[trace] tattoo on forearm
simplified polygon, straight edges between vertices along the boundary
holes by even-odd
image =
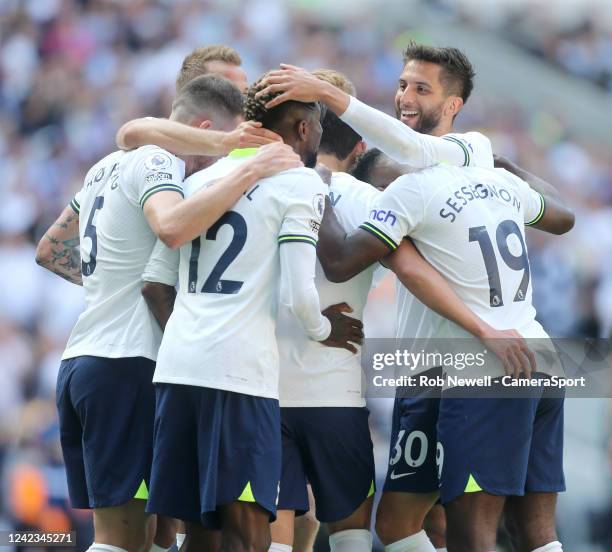
[[[80,241],[78,236],[67,240],[61,241],[46,233],[45,238],[51,243],[51,257],[43,264],[46,268],[65,279],[76,284],[82,284],[81,265],[80,251],[79,247]]]

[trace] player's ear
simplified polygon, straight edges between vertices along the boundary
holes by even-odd
[[[367,144],[364,140],[360,140],[355,146],[352,152],[353,155],[358,156],[364,154],[367,149]]]
[[[208,129],[212,126],[212,122],[209,120],[203,120],[199,125],[199,127],[197,128],[204,129]]]
[[[463,99],[458,96],[450,96],[446,99],[445,114],[453,119],[457,115],[463,106]]]
[[[306,120],[300,120],[297,125],[297,130],[298,136],[301,141],[306,141],[308,137],[310,131],[309,124]]]

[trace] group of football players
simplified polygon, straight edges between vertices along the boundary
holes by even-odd
[[[525,225],[558,235],[570,230],[575,219],[553,186],[502,158],[494,158],[489,140],[479,132],[453,133],[453,122],[472,92],[475,71],[460,50],[408,44],[395,100],[396,119],[357,100],[354,86],[344,75],[328,68],[310,72],[287,64],[267,73],[249,88],[238,52],[227,46],[200,47],[185,58],[177,79],[176,96],[169,119],[143,118],[126,123],[117,133],[118,150],[92,166],[77,194],[39,243],[36,262],[85,289],[86,306],[69,339],[58,375],[57,396],[61,437],[72,507],[93,509],[95,537],[89,551],[160,551],[170,548],[176,536],[181,551],[311,551],[319,520],[327,524],[331,552],[372,551],[371,521],[375,491],[375,469],[359,350],[364,337],[362,317],[377,271],[393,271],[397,277],[396,337],[455,340],[474,336],[496,358],[471,374],[546,379],[559,369],[525,339],[548,340],[533,308]],[[495,550],[498,527],[503,516],[516,551],[561,552],[555,527],[555,496],[562,489],[563,398],[536,386],[527,399],[425,390],[395,398],[387,476],[376,514],[376,532],[388,552],[430,551],[490,552]],[[415,372],[433,376],[445,373],[442,367],[420,366]]]

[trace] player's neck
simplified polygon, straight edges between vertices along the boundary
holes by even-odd
[[[317,158],[317,162],[324,165],[332,172],[346,172],[352,163],[350,155],[344,160],[340,160],[333,155],[319,152]]]
[[[452,124],[453,123],[449,124],[440,123],[436,128],[432,130],[429,134],[433,136],[437,136],[439,137],[453,132]]]

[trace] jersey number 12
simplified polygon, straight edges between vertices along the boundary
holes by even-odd
[[[247,234],[247,227],[244,219],[238,212],[228,211],[214,225],[209,228],[206,234],[206,240],[216,240],[219,229],[225,225],[231,226],[233,230],[232,240],[219,259],[202,287],[201,292],[206,293],[235,294],[239,292],[244,282],[220,279],[222,275],[239,254],[245,245]],[[193,239],[189,265],[188,293],[197,293],[198,264],[201,246],[201,237]]]

